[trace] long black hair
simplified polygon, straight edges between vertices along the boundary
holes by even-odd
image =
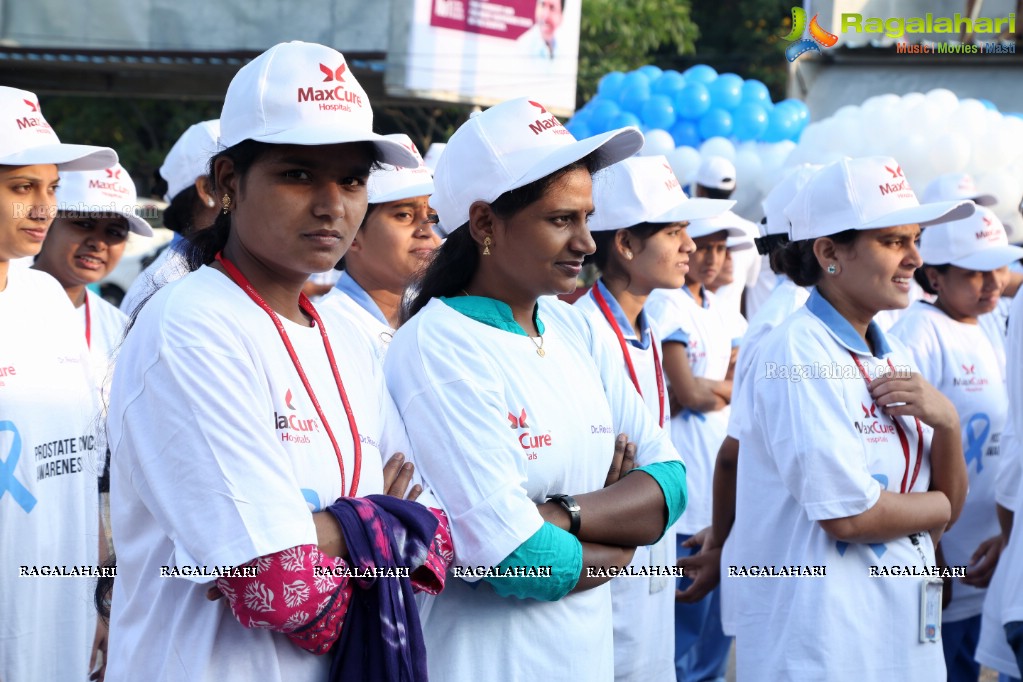
[[[815,286],[823,276],[823,271],[813,250],[815,239],[806,239],[787,243],[780,249],[772,254],[772,269],[776,260],[782,271],[786,275],[798,286]],[[849,245],[856,241],[860,231],[850,229],[828,236],[835,244],[844,245]]]
[[[418,294],[402,308],[401,323],[405,322],[418,312],[433,298],[453,296],[462,293],[475,275],[480,263],[480,253],[466,222],[454,230],[438,250],[424,273],[420,282]],[[567,173],[577,170],[584,169],[593,174],[596,163],[595,158],[592,154],[525,186],[507,191],[490,203],[491,209],[499,218],[508,219],[543,197],[552,184]]]

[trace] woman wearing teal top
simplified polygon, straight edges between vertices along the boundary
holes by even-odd
[[[592,173],[633,154],[643,141],[637,130],[623,129],[577,142],[541,105],[524,99],[506,102],[472,118],[452,136],[438,165],[431,203],[449,235],[423,280],[408,321],[395,333],[385,365],[388,386],[405,420],[415,452],[434,452],[416,465],[450,519],[455,549],[454,576],[442,598],[432,599],[421,609],[432,680],[497,679],[539,679],[553,671],[578,680],[611,680],[614,674],[609,579],[630,561],[636,546],[654,544],[685,508],[685,469],[679,456],[621,368],[621,353],[591,328],[586,316],[549,296],[573,291],[583,258],[596,248],[586,225],[601,176]],[[635,443],[635,471],[618,464],[612,453],[624,446],[623,432]]]

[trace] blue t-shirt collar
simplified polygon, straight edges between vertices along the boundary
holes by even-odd
[[[335,285],[336,289],[346,294],[362,308],[371,315],[390,329],[391,325],[376,303],[370,296],[347,271],[341,273],[341,276]]]
[[[699,290],[700,296],[699,304],[705,309],[710,307],[710,304],[705,287],[701,285]],[[695,300],[688,286],[684,285],[681,288],[683,292],[695,301]]]
[[[634,330],[631,322],[627,319],[623,310],[615,298],[603,283],[602,279],[598,279],[595,285],[603,296],[625,339],[632,345],[641,350],[645,350],[649,347],[652,336],[645,311],[641,310],[638,319],[639,330]]]
[[[817,289],[813,288],[807,301],[806,308],[824,323],[833,337],[843,346],[849,350],[861,355],[872,355],[879,358],[883,358],[891,353],[892,349],[880,327],[874,320],[870,322],[866,331],[866,336],[875,350],[872,354],[865,340],[859,336],[852,324],[845,318],[821,295]]]

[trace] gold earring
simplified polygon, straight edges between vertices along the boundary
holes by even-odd
[[[491,237],[487,236],[483,240],[484,249],[481,255],[487,256],[491,255],[490,248],[489,248],[492,243]]]
[[[232,201],[229,195],[225,193],[221,200],[222,209],[224,214],[228,214]]]

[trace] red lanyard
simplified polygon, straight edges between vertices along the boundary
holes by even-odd
[[[260,295],[236,266],[224,257],[222,252],[216,255],[216,259],[225,269],[229,277],[239,286],[270,316],[285,346],[297,372],[323,426],[333,446],[340,469],[342,495],[344,495],[346,477],[342,454],[338,444],[287,333],[279,317]],[[335,361],[325,328],[317,312],[305,294],[300,294],[299,301],[300,308],[312,318],[319,329],[327,356],[347,417],[353,440],[355,469],[348,497],[354,497],[357,491],[361,470],[361,444],[354,416]]]
[[[905,469],[900,488],[901,494],[913,489],[921,467],[924,442],[922,426],[919,418],[914,418],[918,435],[918,444],[916,462],[913,468],[912,478],[907,488],[907,481],[910,465],[910,453],[908,439],[899,422],[898,417],[891,417],[903,450],[905,461]],[[870,377],[856,355],[850,350],[850,354],[867,384],[871,382]],[[889,358],[887,362],[893,373],[897,371]]]
[[[89,300],[87,291],[84,298],[85,314],[85,336],[88,348],[91,349],[91,317]]]
[[[607,321],[615,333],[621,348],[630,377],[638,393],[642,396],[642,392],[626,341],[622,332],[597,284],[592,287],[592,295]],[[658,395],[659,409],[660,414],[659,425],[663,428],[665,415],[664,386],[663,372],[657,348],[656,341],[651,333],[651,343],[653,354]]]

